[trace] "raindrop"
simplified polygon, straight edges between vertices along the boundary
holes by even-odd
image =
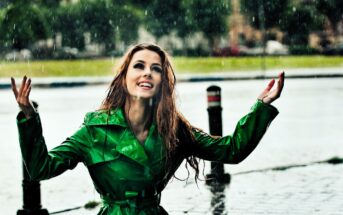
[[[16,24],[14,24],[13,29],[14,31],[16,27]]]
[[[253,15],[252,20],[252,22],[255,22],[255,17]]]
[[[296,12],[296,7],[294,7],[292,8],[293,12]]]
[[[146,17],[148,13],[148,12],[146,9],[144,13],[145,15]]]

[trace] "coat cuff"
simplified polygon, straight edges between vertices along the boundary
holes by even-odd
[[[278,109],[272,105],[270,104],[263,103],[261,100],[257,100],[255,104],[252,106],[251,110],[253,111],[257,111],[262,112],[267,115],[272,119],[274,119],[279,113]]]

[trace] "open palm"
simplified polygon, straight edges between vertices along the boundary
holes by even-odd
[[[17,89],[15,81],[13,77],[11,77],[11,82],[12,90],[15,96],[17,102],[20,108],[24,113],[26,117],[26,118],[30,118],[35,112],[35,110],[33,105],[29,98],[29,97],[31,90],[31,79],[24,76],[21,86],[20,85],[19,90]]]
[[[280,72],[278,76],[278,79],[276,88],[272,90],[273,87],[275,83],[275,79],[272,79],[264,90],[259,96],[258,99],[262,101],[264,103],[270,104],[274,101],[279,98],[283,89],[284,83],[284,72]]]

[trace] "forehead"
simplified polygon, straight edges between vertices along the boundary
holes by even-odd
[[[139,61],[143,61],[147,63],[154,64],[154,63],[161,64],[161,59],[159,55],[155,52],[150,50],[144,49],[143,50],[137,51],[133,56],[131,62],[135,62],[141,60]]]

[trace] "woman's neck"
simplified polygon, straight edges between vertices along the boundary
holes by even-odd
[[[126,119],[127,117],[128,122],[135,134],[138,134],[148,129],[151,122],[153,109],[152,105],[150,100],[146,99],[129,98],[129,101],[126,102],[124,107],[125,111]]]

